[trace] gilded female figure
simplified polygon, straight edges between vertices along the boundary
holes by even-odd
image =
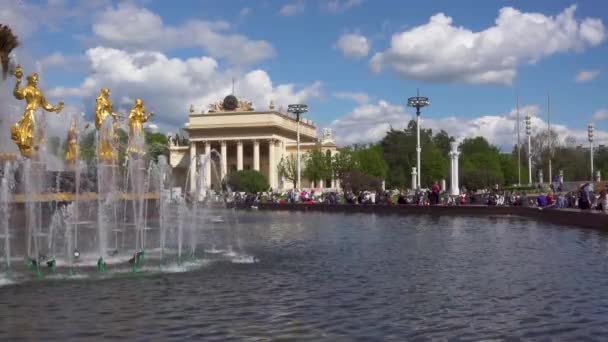
[[[134,153],[139,153],[143,154],[144,150],[143,148],[145,141],[143,131],[143,124],[149,120],[154,114],[153,111],[146,115],[146,109],[142,99],[136,99],[134,107],[131,110],[128,119],[129,119],[130,135],[130,143],[129,152]]]
[[[113,142],[114,138],[114,129],[112,123],[106,123],[109,117],[112,117],[115,122],[118,118],[118,114],[113,112],[113,106],[111,100],[109,99],[110,91],[108,88],[102,88],[100,94],[96,100],[96,104],[95,115],[96,113],[95,124],[99,134],[99,159],[103,161],[114,161],[114,154]]]
[[[11,137],[18,147],[22,155],[29,158],[35,156],[41,142],[41,136],[36,123],[36,111],[42,108],[47,111],[59,113],[64,108],[64,103],[60,101],[56,107],[48,103],[42,92],[38,87],[38,73],[31,73],[27,78],[27,84],[24,88],[20,88],[23,72],[21,67],[17,66],[15,73],[17,81],[14,90],[14,96],[19,100],[26,99],[26,107],[22,117],[11,129]]]
[[[77,162],[79,153],[78,139],[78,135],[76,121],[77,120],[73,119],[70,128],[68,132],[67,143],[68,141],[68,147],[66,155],[66,161],[68,165],[73,165]]]

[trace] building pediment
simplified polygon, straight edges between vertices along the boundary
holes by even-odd
[[[209,105],[209,113],[233,112],[238,111],[248,112],[249,111],[254,111],[253,107],[252,102],[244,100],[240,100],[235,97],[237,96],[231,95],[227,95],[223,100],[213,103]]]

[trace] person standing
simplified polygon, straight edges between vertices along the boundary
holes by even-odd
[[[441,193],[441,188],[438,182],[436,181],[435,181],[431,189],[431,200],[430,198],[431,205],[437,205],[439,201],[440,191]]]
[[[590,208],[591,204],[589,188],[589,183],[584,183],[580,190],[579,208],[583,210],[591,209]]]

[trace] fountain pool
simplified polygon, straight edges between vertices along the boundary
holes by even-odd
[[[380,216],[372,214],[344,214],[281,212],[245,212],[215,211],[205,236],[213,236],[213,241],[200,237],[196,251],[198,261],[180,266],[174,265],[162,272],[109,272],[103,275],[93,272],[83,272],[80,277],[57,280],[49,278],[18,284],[5,284],[0,289],[1,323],[0,339],[79,340],[106,338],[176,340],[194,339],[221,340],[263,340],[271,338],[289,340],[441,340],[451,338],[458,340],[536,339],[541,340],[593,340],[608,333],[608,282],[605,277],[608,258],[608,235],[599,231],[552,225],[519,218],[482,217]],[[240,238],[243,255],[232,257],[226,246],[236,233]]]

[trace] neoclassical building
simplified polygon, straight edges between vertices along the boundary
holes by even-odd
[[[293,188],[293,183],[278,174],[278,166],[281,160],[291,155],[295,157],[297,149],[297,123],[295,117],[280,110],[276,110],[272,102],[266,110],[255,110],[250,102],[238,100],[234,95],[228,95],[221,101],[211,105],[207,112],[198,112],[191,106],[185,129],[189,136],[189,146],[182,146],[174,140],[170,144],[170,160],[176,184],[186,186],[190,192],[195,188],[196,180],[201,176],[206,188],[219,189],[223,178],[238,170],[256,169],[266,176],[272,189],[281,190]],[[307,152],[315,148],[321,149],[324,153],[334,155],[337,151],[336,144],[330,130],[325,129],[320,140],[317,135],[317,128],[312,121],[303,118],[300,122],[300,148],[302,161]],[[332,178],[316,184],[309,181],[302,175],[301,182],[302,188],[334,188],[339,185]],[[205,162],[194,163],[197,159]]]

